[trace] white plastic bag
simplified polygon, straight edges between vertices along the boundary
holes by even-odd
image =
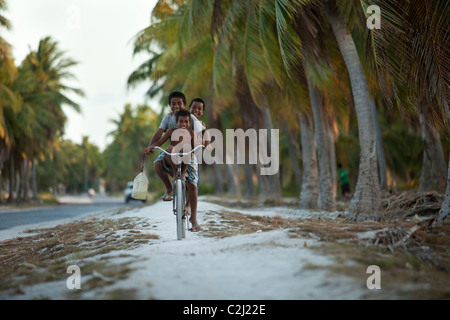
[[[148,180],[145,174],[141,171],[135,178],[133,184],[133,188],[131,197],[134,199],[141,200],[145,200],[147,197],[148,184]]]

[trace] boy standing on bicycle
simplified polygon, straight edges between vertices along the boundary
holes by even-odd
[[[203,143],[207,149],[210,144],[210,137],[207,131],[205,131],[206,130],[206,126],[204,122],[200,120],[200,116],[202,116],[204,112],[205,106],[205,102],[200,98],[195,98],[190,102],[189,109],[190,113],[197,118],[205,129],[204,131],[203,137]],[[199,174],[200,169],[199,164],[197,169]],[[199,188],[199,185],[197,185],[197,188]]]
[[[158,141],[154,142],[148,147],[144,149],[144,154],[152,153],[154,148],[163,144],[170,138],[170,144],[167,148],[166,151],[170,153],[176,153],[178,152],[187,145],[189,150],[184,149],[183,152],[190,152],[197,144],[197,136],[194,131],[195,130],[190,129],[191,121],[191,115],[189,111],[185,110],[180,110],[175,114],[176,128],[169,129]],[[187,159],[182,159],[181,174],[186,183],[191,210],[191,216],[189,220],[192,225],[192,231],[199,231],[200,229],[197,220],[197,190],[198,178],[197,165],[195,160],[195,156],[191,154]],[[171,157],[167,155],[163,155],[162,164],[165,170],[169,172],[173,176],[177,169],[177,164],[173,162]]]
[[[200,98],[194,98],[191,102],[189,106],[189,110],[191,114],[195,116],[206,129],[206,126],[203,121],[202,122],[199,118],[203,115],[205,107],[205,102]]]

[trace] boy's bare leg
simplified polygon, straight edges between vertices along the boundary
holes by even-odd
[[[191,216],[189,220],[192,225],[192,231],[195,232],[200,231],[201,229],[197,221],[197,187],[192,184],[188,182],[186,183],[188,192],[188,196],[190,203],[191,212]]]
[[[187,197],[186,206],[186,211],[187,215],[190,215],[190,203],[189,196]]]
[[[188,165],[186,164],[182,164],[182,176],[183,178],[187,183],[186,178],[186,174]],[[189,216],[190,214],[190,197],[188,196],[186,200],[186,207],[185,205],[187,215]]]
[[[154,166],[155,170],[158,176],[161,180],[165,186],[167,195],[172,195],[173,191],[172,184],[169,178],[169,174],[166,170],[165,172],[162,161],[159,161],[154,164]]]
[[[182,164],[181,167],[181,175],[184,180],[186,179],[186,174],[188,165],[186,164]]]

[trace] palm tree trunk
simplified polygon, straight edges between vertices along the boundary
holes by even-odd
[[[292,132],[289,128],[286,121],[283,121],[282,125],[286,134],[286,138],[288,147],[288,151],[293,170],[294,176],[299,188],[301,188],[302,182],[302,175],[299,164],[299,160],[297,151],[296,140]]]
[[[29,196],[30,178],[30,162],[28,158],[24,159],[24,165],[25,169],[23,183],[23,199],[24,201],[28,201],[29,200]]]
[[[423,145],[422,170],[418,192],[422,192],[431,191],[433,187],[432,178],[432,156],[433,158],[432,138],[430,132],[429,127],[426,122],[422,110],[420,110],[419,115],[419,120],[421,128],[421,133]]]
[[[14,160],[12,155],[10,152],[9,163],[9,175],[8,179],[9,185],[9,190],[8,203],[13,203],[14,201]]]
[[[354,194],[349,207],[349,211],[352,219],[359,220],[378,220],[382,217],[380,188],[377,163],[374,125],[371,107],[371,100],[368,89],[367,83],[357,51],[354,42],[346,24],[336,8],[330,2],[326,2],[324,6],[326,15],[331,25],[349,74],[357,117],[360,143],[360,159],[358,179]]]
[[[376,146],[378,163],[379,167],[380,183],[380,191],[387,191],[387,178],[386,159],[383,146],[381,128],[378,116],[378,110],[376,102],[373,98],[372,101],[373,107],[372,107],[376,140]]]
[[[255,190],[253,180],[253,167],[254,165],[248,163],[248,156],[244,165],[244,178],[245,196],[248,197],[254,197],[255,195]]]
[[[254,164],[250,164],[249,161],[249,150],[246,146],[245,140],[243,141],[237,138],[238,142],[238,146],[237,146],[239,150],[242,154],[245,154],[245,163],[243,164],[244,178],[244,195],[247,197],[251,197],[255,196],[255,190],[253,180],[253,170]]]
[[[337,172],[336,167],[337,163],[336,158],[336,147],[335,149],[336,134],[333,129],[331,124],[327,124],[328,141],[329,143],[330,169],[332,188],[333,196],[335,200],[337,193]],[[333,119],[333,123],[337,120]]]
[[[229,150],[225,150],[226,161],[227,183],[227,190],[229,194],[240,197],[241,195],[240,185],[239,180],[239,168],[234,160],[235,159],[231,159]]]
[[[18,162],[18,165],[19,167],[16,173],[16,186],[15,184],[16,201],[20,202],[22,199],[21,195],[22,185],[22,167],[20,162]]]
[[[267,129],[267,146],[262,146],[267,148],[267,155],[270,155],[273,159],[273,153],[278,152],[277,150],[272,150],[271,145],[272,147],[272,140],[276,138],[272,133],[273,128],[273,124],[272,119],[269,108],[267,106],[266,108],[262,108],[262,112],[264,119],[265,128]],[[267,176],[268,182],[270,187],[268,193],[268,197],[276,201],[281,201],[282,197],[282,194],[280,178],[280,173],[277,168],[276,174],[269,175]],[[277,140],[276,143],[280,143]]]
[[[319,166],[319,188],[318,203],[317,205],[319,209],[331,211],[335,210],[335,201],[332,186],[330,170],[329,156],[323,114],[323,103],[321,95],[317,87],[308,80],[308,89],[314,124],[314,134],[317,145],[318,160]]]
[[[33,158],[32,165],[32,196],[33,200],[36,200],[38,197],[37,183],[36,176],[36,160],[37,159]]]
[[[221,168],[222,167],[217,164],[212,164],[214,172],[214,178],[215,182],[214,187],[214,194],[218,195],[224,193],[223,178],[223,174]]]
[[[313,126],[311,117],[305,114],[303,115],[299,115],[301,134],[302,158],[303,168],[303,175],[299,203],[299,208],[306,209],[315,208],[317,204],[318,192],[318,172],[316,154],[316,148],[313,130]]]
[[[224,193],[224,189],[223,182],[224,180],[221,166],[215,163],[214,163],[210,166],[212,166],[214,173],[214,194],[222,194]],[[211,98],[207,103],[208,106],[207,113],[208,124],[210,128],[215,128],[220,130],[221,129],[220,118],[215,116],[214,115],[214,109],[213,99]]]
[[[443,193],[445,190],[446,167],[439,135],[436,129],[429,125],[426,121],[422,107],[419,111],[419,120],[421,128],[421,133],[424,147],[423,154],[422,171],[420,183],[418,191],[423,192],[430,191],[434,189]]]
[[[241,112],[244,130],[251,128],[256,130],[263,129],[267,129],[268,133],[268,137],[267,141],[269,146],[258,144],[263,148],[269,148],[258,150],[258,154],[270,155],[270,144],[271,140],[269,137],[273,128],[270,110],[266,107],[259,108],[252,97],[250,89],[242,66],[238,64],[235,68],[236,70],[236,96],[239,103],[239,107]],[[261,175],[262,164],[258,163],[257,168],[258,181],[259,187],[258,194],[261,201],[272,200],[276,201],[281,200],[281,187],[279,179],[279,173],[272,175]]]
[[[258,182],[258,193],[259,201],[264,204],[265,202],[271,198],[270,195],[270,187],[269,180],[267,175],[262,175],[260,174],[262,166],[259,162],[256,165],[257,174]]]

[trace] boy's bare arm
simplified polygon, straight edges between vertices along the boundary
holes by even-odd
[[[159,128],[152,138],[148,146],[150,146],[159,140],[164,132],[164,129]]]
[[[167,130],[163,137],[161,137],[158,141],[154,143],[156,145],[154,146],[159,146],[159,147],[165,143],[171,136],[173,132],[176,129],[171,129]]]
[[[152,153],[152,151],[156,146],[160,147],[162,145],[170,138],[174,130],[175,129],[169,129],[164,135],[164,136],[159,139],[159,140],[155,142],[150,144],[149,147],[148,147],[144,149],[144,153]]]

